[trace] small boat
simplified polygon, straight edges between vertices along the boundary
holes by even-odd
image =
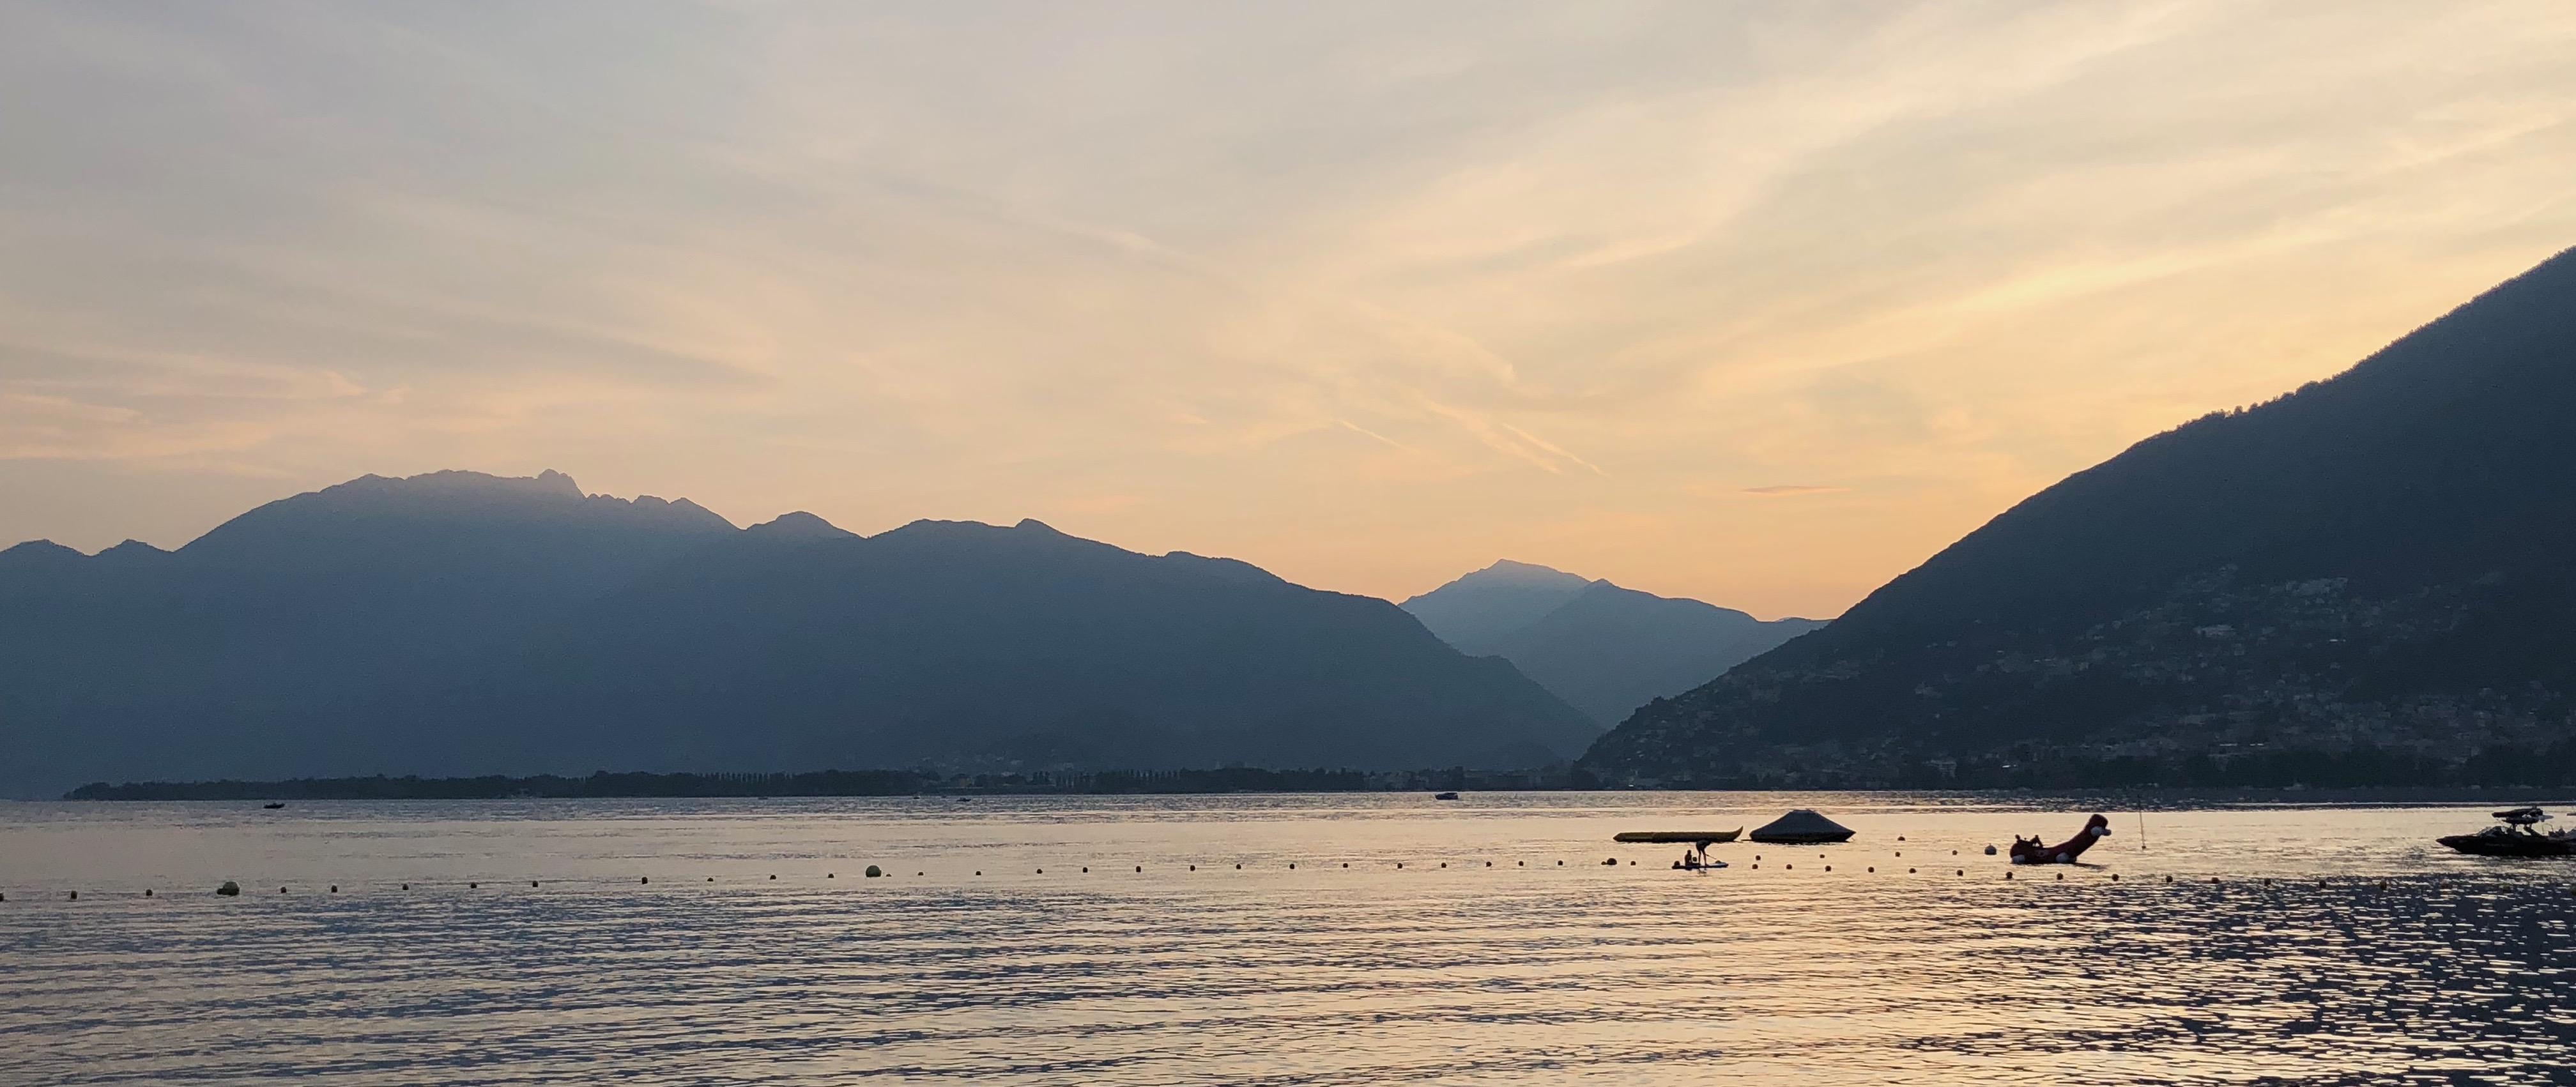
[[[2074,838],[2055,846],[2046,846],[2038,836],[2024,839],[2016,835],[2011,851],[2010,864],[2073,863],[2100,838],[2111,835],[2108,818],[2102,814],[2094,814]]]
[[[2437,839],[2438,843],[2463,853],[2486,856],[2536,857],[2560,857],[2576,855],[2576,833],[2562,829],[2544,833],[2535,829],[2536,824],[2550,820],[2550,816],[2539,807],[2526,807],[2491,813],[2500,823],[2473,834],[2447,836]]]
[[[1627,843],[1724,843],[1736,841],[1742,832],[1742,828],[1726,831],[1636,831],[1620,832],[1614,835],[1614,842]]]
[[[1710,858],[1708,851],[1711,845],[1725,841],[1732,841],[1738,832],[1630,832],[1617,835],[1615,840],[1623,842],[1685,842],[1688,846],[1681,858],[1672,864],[1672,869],[1680,871],[1705,871],[1728,868],[1727,862]]]
[[[271,802],[263,805],[264,809],[272,810],[281,809],[287,806],[282,802]]]
[[[1855,832],[1836,823],[1812,809],[1794,809],[1775,821],[1752,831],[1749,838],[1754,842],[1781,844],[1821,844],[1846,842]]]
[[[1451,792],[1442,792],[1434,794],[1433,799],[1439,801],[1455,801],[1460,799],[1459,793],[1453,791]]]

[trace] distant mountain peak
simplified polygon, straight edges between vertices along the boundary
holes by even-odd
[[[145,542],[129,538],[116,545],[102,550],[97,557],[106,558],[128,558],[154,556],[167,556],[170,552]]]
[[[75,549],[47,540],[34,540],[23,542],[0,550],[0,569],[17,568],[60,568],[69,563],[78,563],[89,558]]]
[[[766,522],[750,526],[745,532],[761,536],[784,539],[826,539],[859,538],[857,534],[833,525],[822,517],[805,511],[792,511]]]
[[[918,537],[928,539],[983,538],[993,534],[1008,534],[1011,529],[978,521],[924,518],[914,520],[870,538],[880,540]]]
[[[1601,724],[1613,724],[1653,698],[1680,693],[1716,677],[1735,664],[1820,624],[1795,619],[1764,623],[1743,612],[1688,599],[1667,598],[1535,564],[1503,559],[1399,605],[1450,645],[1472,655],[1502,657]]]
[[[265,504],[215,527],[180,550],[196,560],[263,561],[257,557],[317,546],[317,541],[373,535],[389,546],[428,547],[421,532],[448,533],[508,524],[548,525],[563,531],[641,532],[678,541],[731,534],[738,530],[728,520],[686,499],[667,501],[649,496],[631,500],[583,493],[571,477],[551,469],[535,477],[507,477],[466,470],[444,470],[400,478],[371,475]]]
[[[1531,624],[1580,595],[1592,582],[1586,578],[1544,566],[1500,559],[1488,567],[1463,575],[1430,591],[1402,601],[1399,605],[1444,641],[1471,655],[1497,654],[1502,638]]]
[[[388,493],[504,496],[578,502],[585,497],[572,477],[548,468],[535,477],[510,477],[469,470],[446,469],[403,477],[392,477],[370,474],[314,492],[319,494]]]
[[[357,503],[389,509],[424,503],[441,507],[455,503],[559,510],[569,514],[579,510],[620,511],[703,530],[732,529],[731,522],[687,498],[666,499],[651,494],[627,499],[608,494],[586,494],[571,476],[550,468],[533,477],[500,476],[477,471],[448,469],[399,478],[370,475],[282,501],[289,504],[335,505]]]
[[[1499,559],[1489,566],[1456,579],[1451,584],[1472,582],[1484,584],[1577,589],[1594,582],[1590,579],[1546,566],[1506,559]]]

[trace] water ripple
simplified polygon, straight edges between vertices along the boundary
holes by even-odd
[[[617,805],[586,821],[574,813],[348,806],[295,821],[145,807],[33,814],[8,825],[0,877],[19,886],[0,907],[0,1080],[29,1084],[244,1083],[303,1078],[355,1084],[772,1083],[970,1079],[1018,1084],[1680,1083],[1729,1078],[1808,1083],[2567,1083],[2576,1030],[2576,866],[2463,863],[2418,849],[2421,825],[2461,813],[2314,811],[2170,813],[2166,849],[2009,881],[1975,847],[2039,817],[1939,802],[1908,809],[1879,797],[1870,835],[1808,863],[1793,850],[1705,877],[1597,860],[1638,812],[1375,810],[1354,821],[1194,802],[1069,819],[1042,806],[948,819],[835,804],[717,812]],[[207,896],[216,868],[261,873],[242,899]],[[862,857],[892,861],[896,879],[856,878]]]

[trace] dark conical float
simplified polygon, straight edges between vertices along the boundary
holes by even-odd
[[[1778,819],[1752,831],[1748,836],[1753,842],[1786,844],[1837,843],[1847,841],[1855,832],[1810,809],[1794,809]]]

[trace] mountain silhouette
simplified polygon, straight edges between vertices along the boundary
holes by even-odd
[[[2444,774],[2482,758],[2497,781],[2569,754],[2568,697],[2576,670],[2576,296],[2576,250],[2518,276],[2335,376],[2254,408],[2212,414],[2146,440],[2033,496],[1875,592],[1826,628],[1786,644],[1683,696],[1646,706],[1597,744],[1585,764],[1607,775],[1668,780],[1861,784],[2040,780],[2055,766],[2071,779],[2219,773],[2230,761],[2323,778]]]
[[[265,767],[305,766],[311,753],[365,745],[380,718],[379,690],[402,677],[475,659],[490,646],[526,637],[587,599],[736,530],[721,518],[689,502],[585,496],[559,472],[522,480],[445,471],[398,481],[372,476],[260,506],[172,552],[131,541],[89,557],[42,540],[0,551],[0,738],[13,756],[0,766],[0,790],[49,789],[66,775],[247,773]]]
[[[1505,560],[1402,602],[1423,624],[1463,653],[1506,658],[1525,674],[1603,726],[1615,723],[1646,702],[1694,688],[1741,662],[1823,624],[1797,617],[1764,623],[1748,614],[1694,600],[1662,597],[1536,565]]]
[[[86,781],[382,773],[587,773],[594,769],[719,771],[908,765],[925,759],[998,766],[1155,767],[1238,763],[1372,768],[1533,765],[1577,754],[1600,730],[1505,664],[1456,654],[1389,602],[1304,589],[1234,560],[1139,555],[1025,522],[1013,528],[925,521],[865,539],[801,512],[743,530],[691,502],[587,496],[559,472],[524,480],[448,471],[398,480],[370,477],[260,507],[169,553],[132,542],[88,556],[40,540],[0,552],[0,741],[11,753],[0,788],[23,795]]]
[[[1431,591],[1402,601],[1400,606],[1420,620],[1433,633],[1461,651],[1478,656],[1496,655],[1507,640],[1581,594],[1591,583],[1589,579],[1540,565],[1500,560],[1490,566],[1462,576]]]

